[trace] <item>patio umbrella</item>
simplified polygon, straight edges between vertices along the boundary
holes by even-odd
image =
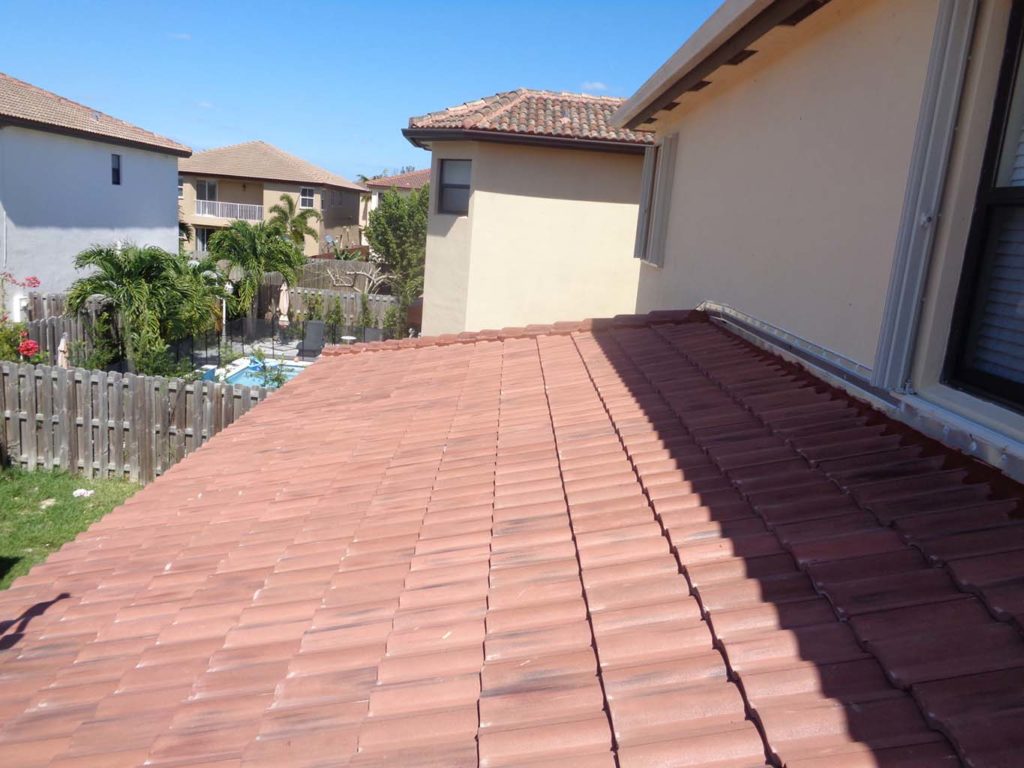
[[[279,326],[283,328],[288,327],[289,323],[288,314],[290,301],[288,284],[285,280],[281,286],[278,303],[279,319]]]
[[[67,334],[63,333],[57,349],[57,366],[66,369],[70,367],[69,356],[69,347]]]

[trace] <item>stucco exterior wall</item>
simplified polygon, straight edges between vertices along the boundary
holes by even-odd
[[[537,148],[481,143],[475,169],[473,234],[466,331],[607,316],[634,312],[639,263],[633,256],[642,167],[642,155]]]
[[[469,217],[456,217],[437,214],[437,185],[433,185],[427,251],[427,277],[424,298],[424,334],[450,333],[634,312],[640,264],[632,256],[640,188],[642,156],[488,143],[437,143],[434,148],[434,178],[441,178],[437,161],[443,157],[473,159]]]
[[[684,96],[675,111],[658,116],[658,135],[679,134],[664,269],[644,265],[638,295],[638,310],[695,306],[706,299],[724,303],[869,367],[873,362],[891,268],[938,6],[934,0],[835,0],[794,28],[778,27],[754,46],[759,53],[737,67],[724,67],[713,75],[711,87]]]
[[[437,185],[432,184],[430,191],[430,211],[427,234],[422,332],[426,335],[461,332],[467,329],[466,318],[475,205],[476,201],[475,187],[479,144],[474,142],[440,142],[433,145],[432,178],[439,178],[439,160],[447,158],[473,160],[473,174],[471,178],[471,194],[468,216],[455,216],[437,213]]]
[[[62,292],[79,276],[72,264],[76,254],[94,244],[107,244],[121,240],[177,251],[177,217],[176,198],[177,160],[176,156],[17,127],[0,127],[0,271],[12,271],[16,276],[35,275],[41,280],[40,291]],[[122,155],[121,185],[111,184],[111,154]],[[8,309],[17,312],[19,294],[12,291],[8,297]]]

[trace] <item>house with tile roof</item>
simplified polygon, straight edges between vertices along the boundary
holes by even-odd
[[[306,371],[0,594],[0,764],[25,768],[393,766],[511,768],[1017,768],[1024,748],[1024,493],[1008,433],[1003,461],[983,452],[994,429],[909,400],[913,395],[859,378],[835,329],[774,325],[774,300],[742,294],[750,278],[813,311],[818,297],[789,294],[750,258],[736,263],[732,281],[695,271],[701,287],[721,297],[690,308],[330,348]],[[979,131],[1000,150],[969,149],[978,121],[990,127],[1013,76],[985,78],[1019,65],[1020,3],[730,0],[614,118],[656,126],[656,143],[645,164],[654,173],[636,250],[669,280],[683,256],[676,192],[697,205],[681,167],[692,139],[715,151],[702,119],[726,134],[738,158],[752,162],[740,124],[758,85],[772,91],[756,104],[772,152],[790,151],[787,173],[812,174],[830,158],[800,122],[772,109],[787,102],[807,121],[814,98],[829,101],[840,68],[854,102],[852,141],[866,131],[862,178],[846,168],[860,223],[881,226],[880,214],[856,196],[861,184],[889,182],[872,151],[896,161],[882,134],[870,134],[872,93],[892,111],[892,128],[916,160],[901,165],[907,188],[897,207],[937,194],[943,206],[917,222],[898,254],[927,232],[928,275],[952,244],[957,199],[979,190],[979,161],[1014,177],[999,156],[1012,130]],[[801,273],[773,250],[784,208],[772,197],[760,231],[776,268],[825,292],[843,273],[844,238]],[[890,81],[907,80],[924,90],[916,104],[936,133],[907,129]],[[827,212],[828,187],[802,198],[794,185],[782,190],[807,213]],[[943,185],[910,184],[943,145]],[[707,189],[727,189],[741,214],[754,216],[754,205],[728,180],[709,175]],[[883,78],[869,66],[883,52],[906,62]],[[1014,190],[1001,187],[982,196],[1012,210]],[[999,210],[981,220],[999,233],[1013,211]],[[948,110],[958,115],[956,141],[939,129]],[[751,84],[738,76],[743,66],[761,66]],[[742,181],[765,190],[756,165]],[[792,237],[794,264],[807,257]],[[822,224],[801,219],[808,237]],[[886,232],[902,232],[902,213]]]
[[[432,151],[432,178],[423,309],[424,333],[449,333],[556,320],[569,316],[598,316],[634,311],[639,265],[631,258],[639,199],[643,154],[650,141],[646,132],[613,128],[608,121],[622,100],[586,95],[517,89],[411,119],[403,133],[411,143]]]
[[[177,220],[172,192],[178,159],[191,155],[189,147],[0,72],[0,272],[9,271],[20,277],[37,276],[44,292],[63,292],[78,276],[72,262],[77,254],[93,244],[130,241],[177,250]],[[19,319],[23,296],[16,289],[8,293],[6,310]]]
[[[370,192],[367,202],[367,212],[374,210],[379,204],[380,195],[388,191],[393,190],[400,195],[409,195],[412,191],[420,189],[429,184],[431,169],[427,168],[388,176],[382,176],[368,180],[363,184]]]
[[[237,220],[256,222],[271,219],[270,208],[279,203],[282,193],[291,196],[299,209],[313,209],[321,214],[321,221],[312,223],[318,236],[307,236],[303,251],[309,256],[329,252],[332,241],[344,246],[361,246],[361,231],[365,224],[365,207],[361,205],[361,196],[367,192],[365,187],[299,158],[263,141],[249,142],[198,152],[179,163],[178,195],[180,220],[191,228],[188,245],[191,250],[205,252],[209,238],[213,233]]]

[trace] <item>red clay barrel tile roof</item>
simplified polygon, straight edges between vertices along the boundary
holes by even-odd
[[[409,118],[409,135],[420,129],[490,132],[496,134],[507,134],[645,145],[654,143],[653,134],[646,132],[617,128],[612,125],[611,116],[624,101],[623,99],[571,93],[561,93],[520,88],[512,91],[500,93],[422,116]]]
[[[1024,698],[1024,526],[1019,519],[1021,487],[935,444],[691,312],[340,348],[15,583],[0,599],[0,764],[26,768],[88,766],[714,766],[784,765],[794,767],[1017,765],[1024,743],[1020,720]]]
[[[370,179],[365,182],[365,186],[371,189],[389,190],[393,187],[399,189],[419,189],[426,185],[430,182],[431,169],[427,168],[390,176]]]
[[[42,130],[66,133],[154,150],[185,157],[191,154],[190,148],[180,143],[141,128],[2,73],[0,73],[0,125],[7,123],[32,127]]]

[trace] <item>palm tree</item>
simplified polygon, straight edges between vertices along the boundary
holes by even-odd
[[[319,233],[310,224],[310,220],[317,221],[323,220],[321,214],[312,208],[299,211],[294,197],[285,193],[280,196],[280,202],[272,206],[269,210],[271,216],[270,223],[279,225],[289,238],[299,246],[303,247],[307,235],[319,240]]]
[[[275,222],[261,222],[254,224],[244,221],[235,221],[228,227],[213,234],[209,242],[210,256],[218,263],[227,262],[227,269],[221,269],[225,274],[234,273],[232,281],[235,285],[233,305],[233,315],[247,313],[252,307],[265,274],[274,271],[281,273],[285,281],[292,285],[297,282],[299,271],[306,259],[298,245],[286,236],[280,224]]]
[[[156,247],[128,244],[123,246],[94,246],[76,256],[75,265],[78,270],[90,269],[91,273],[75,281],[68,291],[67,304],[70,312],[80,312],[90,303],[99,302],[114,320],[115,337],[112,341],[131,364],[143,357],[150,360],[162,353],[167,343],[203,333],[215,327],[218,317],[219,290],[208,282],[198,269],[182,257]]]

